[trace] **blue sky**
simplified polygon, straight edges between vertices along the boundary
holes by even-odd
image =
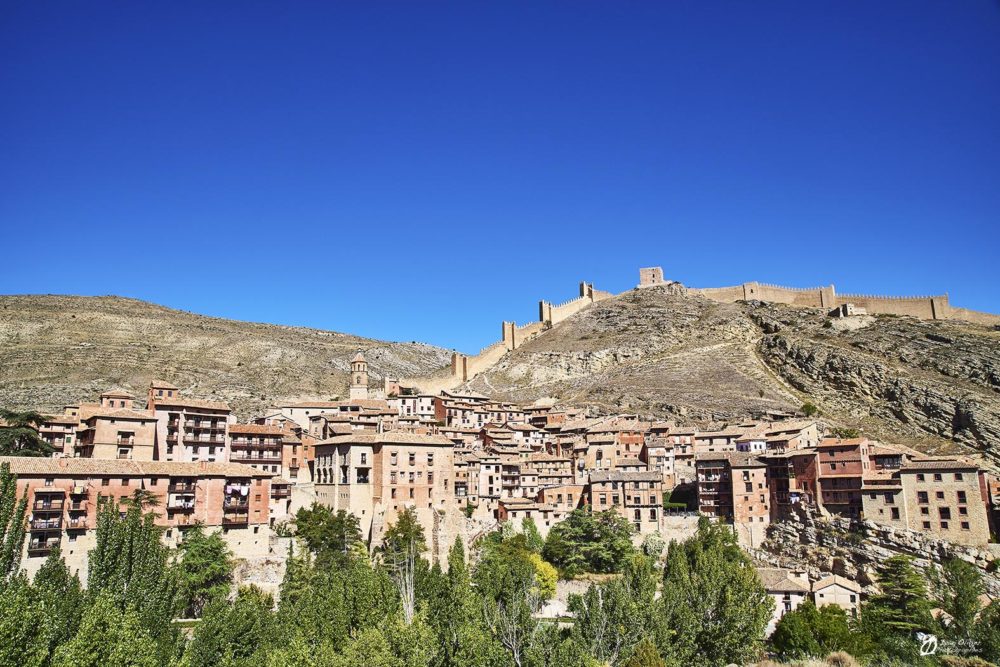
[[[840,291],[895,294],[949,292],[957,305],[1000,313],[1000,2],[992,0],[790,2],[200,3],[15,2],[0,6],[0,224],[6,252],[0,266],[0,293],[119,294],[222,317],[319,327],[393,340],[420,340],[472,352],[498,338],[501,320],[533,321],[540,297],[557,302],[573,297],[580,279],[617,292],[635,286],[639,266],[662,265],[667,276],[694,286],[719,286],[753,280],[799,286],[835,283]]]

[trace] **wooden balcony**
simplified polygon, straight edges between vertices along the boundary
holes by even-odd
[[[230,514],[228,513],[223,515],[222,525],[247,525],[249,522],[249,518],[247,513],[237,514]]]

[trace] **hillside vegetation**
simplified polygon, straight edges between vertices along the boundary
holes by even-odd
[[[193,397],[227,400],[242,418],[273,405],[276,400],[302,398],[328,399],[346,394],[350,358],[361,349],[370,363],[372,386],[379,386],[385,374],[402,377],[432,373],[449,363],[449,351],[417,343],[390,343],[340,333],[304,328],[252,323],[196,315],[135,300],[116,297],[0,296],[0,406],[59,410],[64,404],[95,399],[100,392],[112,387],[123,387],[142,399],[152,378],[172,382]]]

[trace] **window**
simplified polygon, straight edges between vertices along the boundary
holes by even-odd
[[[917,481],[925,481],[925,475],[922,473],[918,473],[916,476]]]
[[[959,503],[963,503],[963,504],[967,502],[966,496],[966,492],[964,491],[957,491],[957,498]]]
[[[924,504],[928,502],[928,493],[925,491],[920,491],[917,493],[918,499],[918,503]]]
[[[411,487],[409,490],[409,498],[414,498],[414,489]]]
[[[894,520],[898,520],[900,519],[900,515],[899,508],[895,507],[891,507],[891,518]]]
[[[396,488],[391,488],[390,493],[391,498],[396,498],[397,490]]]
[[[922,524],[923,528],[929,530],[931,527],[931,525],[929,521],[923,521]]]
[[[433,466],[434,462],[434,454],[432,453],[428,453],[427,456],[427,462],[429,466]]]
[[[939,513],[941,520],[946,520],[951,518],[950,508],[946,507],[939,507]]]
[[[753,486],[751,482],[747,482],[746,484],[745,482],[745,492],[749,493],[753,491]]]
[[[942,500],[944,499],[944,492],[942,491],[937,491],[936,494],[936,498]]]
[[[960,515],[967,515],[968,513],[968,508],[964,506],[960,506],[958,509]]]
[[[946,521],[940,521],[940,526],[942,530],[947,530],[949,526],[948,522]]]
[[[939,473],[935,473],[933,476],[934,481],[938,482],[942,481],[942,475]]]
[[[360,461],[362,465],[367,464],[367,453],[363,452],[360,455]]]
[[[920,508],[922,516],[923,515],[929,515],[929,508],[927,507],[922,507]]]
[[[408,455],[408,461],[409,465],[415,465],[415,453],[410,452]]]
[[[964,530],[970,530],[970,526],[969,522],[965,521],[961,522],[961,528]]]
[[[963,474],[961,473],[955,473],[955,480],[958,481],[962,481],[963,479]]]
[[[397,465],[397,453],[393,451],[390,455],[390,464],[393,465]]]
[[[129,486],[130,484],[130,480],[127,478],[123,478],[122,482],[122,486]]]

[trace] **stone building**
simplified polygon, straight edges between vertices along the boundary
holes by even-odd
[[[987,510],[988,498],[984,476],[975,465],[959,461],[946,459],[929,459],[909,462],[897,473],[900,481],[902,501],[907,510],[906,515],[908,529],[930,534],[961,545],[976,546],[988,543],[990,537]]]
[[[700,512],[733,525],[736,534],[741,543],[753,547],[762,543],[766,537],[766,529],[770,522],[770,494],[767,477],[767,466],[757,455],[747,453],[722,452],[705,454],[696,459],[697,503]]]
[[[637,532],[642,534],[657,531],[662,511],[663,493],[662,477],[658,471],[628,472],[613,470],[611,471],[594,471],[590,473],[588,503],[595,512],[613,509],[630,521]]]
[[[810,586],[808,578],[804,572],[778,568],[757,568],[757,572],[766,591],[775,603],[773,612],[765,633],[767,637],[773,632],[779,620],[787,613],[794,610],[810,596]]]
[[[96,525],[99,508],[106,502],[120,503],[129,499],[137,489],[147,491],[158,500],[156,524],[165,528],[164,540],[173,547],[181,540],[185,528],[200,522],[209,530],[218,529],[238,559],[267,555],[269,547],[268,509],[271,475],[246,466],[229,463],[186,463],[74,458],[0,457],[0,464],[6,463],[17,477],[18,497],[27,497],[29,510],[24,565],[29,574],[35,573],[52,550],[58,547],[70,570],[86,578],[87,553],[96,545]]]
[[[173,385],[154,381],[149,388],[148,405],[156,419],[156,459],[166,461],[190,462],[195,461],[227,461],[229,456],[227,428],[236,421],[229,406],[223,402],[183,398]]]
[[[349,398],[352,400],[366,400],[369,398],[368,385],[368,365],[363,354],[359,351],[351,361],[351,378],[349,392]]]
[[[315,445],[315,488],[318,501],[336,511],[341,509],[352,512],[359,518],[363,534],[370,538],[376,526],[392,523],[400,512],[409,507],[414,508],[421,523],[428,533],[433,525],[436,510],[457,507],[452,485],[454,478],[454,448],[451,440],[439,435],[425,435],[401,432],[374,433],[358,432],[321,441]]]

